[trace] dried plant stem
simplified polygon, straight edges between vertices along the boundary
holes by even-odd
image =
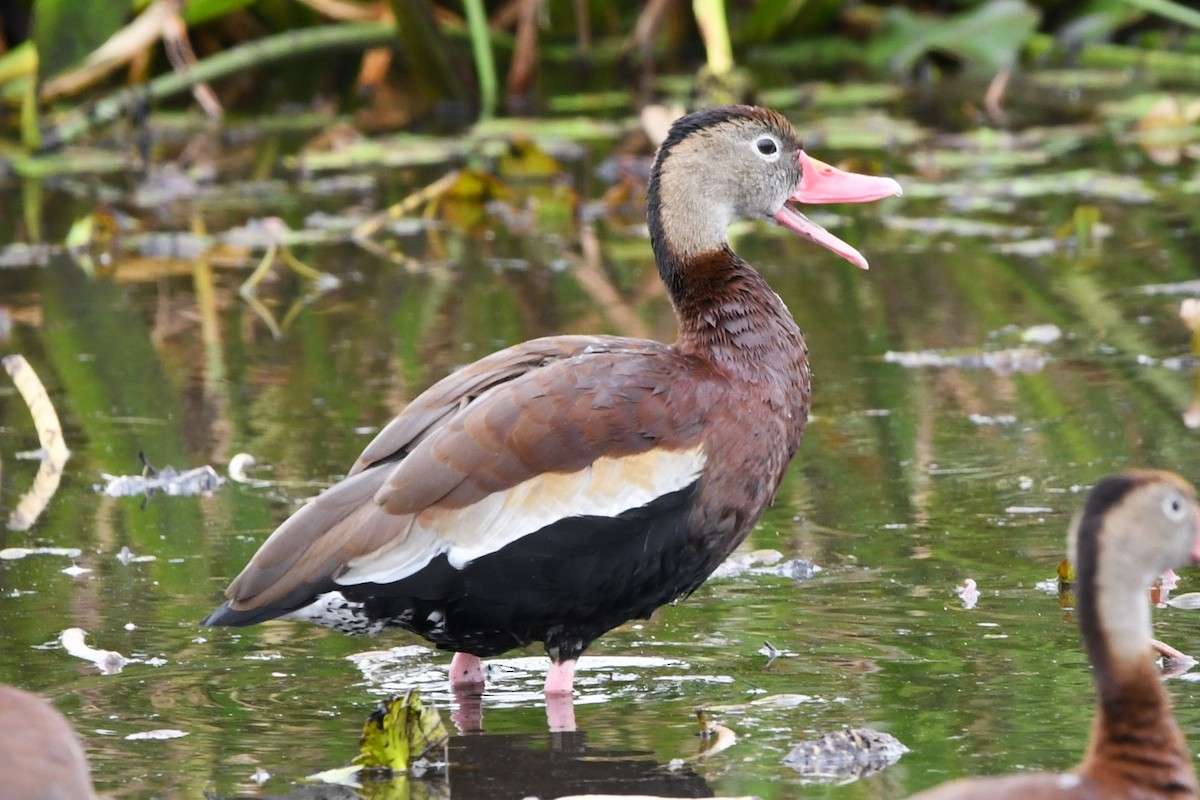
[[[15,353],[0,360],[30,411],[44,455],[40,467],[31,487],[21,498],[9,518],[8,527],[12,530],[28,530],[48,504],[58,487],[63,468],[70,454],[65,442],[58,416],[51,400],[35,371],[21,355]]]
[[[29,409],[37,431],[40,445],[45,451],[47,457],[64,462],[70,454],[65,442],[57,413],[49,396],[35,371],[20,354],[8,355],[0,360]]]
[[[112,122],[148,101],[158,100],[189,90],[197,84],[215,80],[250,68],[336,48],[368,48],[395,43],[396,27],[388,22],[338,24],[286,32],[238,46],[211,56],[193,65],[185,72],[174,72],[157,77],[143,86],[120,90],[70,115],[44,133],[43,148],[52,149],[72,141],[92,129]]]

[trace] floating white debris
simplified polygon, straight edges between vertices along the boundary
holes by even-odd
[[[973,413],[968,416],[969,421],[976,425],[981,426],[1012,425],[1016,423],[1017,419],[1014,415],[1003,415],[991,416],[975,413]]]
[[[1059,579],[1055,578],[1053,579],[1047,579],[1036,582],[1035,587],[1037,590],[1051,595],[1055,595],[1059,594]]]
[[[81,554],[81,550],[74,548],[61,548],[49,547],[33,548],[11,547],[0,550],[0,560],[17,560],[32,555],[49,555],[62,556],[70,558],[78,558]]]
[[[758,654],[767,656],[769,661],[773,661],[785,652],[778,649],[768,641],[764,641],[764,646],[757,651]]]
[[[975,608],[980,597],[980,593],[975,580],[967,578],[954,589],[962,603],[964,609],[970,610]]]
[[[362,768],[358,764],[326,770],[306,776],[307,781],[346,786],[357,788],[361,786],[357,779]]]
[[[148,555],[135,556],[127,546],[123,546],[116,557],[125,567],[132,563],[138,563],[151,562],[156,560],[156,556]]]
[[[109,675],[120,673],[129,660],[117,651],[99,650],[91,647],[85,642],[86,632],[80,628],[70,628],[62,632],[60,636],[60,642],[68,654],[78,658],[92,662],[99,668],[102,674]]]
[[[227,473],[231,481],[239,483],[247,483],[251,480],[246,473],[246,470],[256,465],[258,461],[251,455],[244,452],[239,452],[232,457],[227,468]]]
[[[1014,505],[1005,508],[1005,513],[1012,514],[1025,514],[1029,515],[1040,514],[1053,513],[1053,509],[1048,507],[1038,506],[1024,506]]]
[[[1020,338],[1023,343],[1030,344],[1051,344],[1061,338],[1062,334],[1062,330],[1057,325],[1051,324],[1039,324],[1025,329],[1021,334]]]
[[[181,472],[169,466],[158,470],[148,475],[133,475],[119,476],[101,473],[106,482],[104,486],[95,487],[97,491],[112,497],[123,497],[149,494],[160,492],[170,496],[181,496],[210,493],[220,486],[224,481],[211,466],[207,465]]]
[[[1200,592],[1188,592],[1166,600],[1166,604],[1174,608],[1189,610],[1193,610],[1200,609]]]
[[[747,705],[754,707],[761,707],[777,709],[793,708],[810,703],[825,703],[822,698],[805,694],[778,694],[752,700]]]
[[[1137,290],[1144,294],[1149,295],[1190,294],[1200,294],[1200,280],[1187,280],[1189,281],[1144,285]]]
[[[955,354],[932,351],[887,351],[884,356],[884,361],[908,368],[930,367],[976,369],[987,369],[998,374],[1010,374],[1016,372],[1037,372],[1042,370],[1050,359],[1039,351],[1029,348],[1017,348],[1004,350]]]
[[[189,733],[176,729],[155,729],[155,730],[133,733],[126,736],[125,740],[167,740],[185,737]]]
[[[418,687],[423,696],[436,697],[447,689],[446,668],[448,661],[431,649],[416,644],[384,650],[374,650],[348,656],[371,686],[395,692]],[[671,669],[685,671],[691,667],[684,661],[650,656],[596,656],[586,655],[577,662],[575,688],[581,692],[575,702],[597,702],[614,688],[610,678],[613,673],[639,673],[643,681],[649,677],[646,671]],[[542,697],[541,686],[550,660],[543,656],[507,658],[488,659],[485,664],[489,686],[489,697],[501,704]]]
[[[771,549],[763,549],[745,553],[735,553],[728,558],[712,573],[711,578],[720,579],[737,577],[749,572],[752,568],[773,565],[782,561],[783,555],[780,551]]]
[[[260,786],[270,779],[271,775],[269,772],[260,767],[250,776],[250,780]]]
[[[77,565],[73,565],[70,567],[64,568],[61,572],[72,577],[78,577],[82,575],[90,573],[94,571],[89,568],[81,567]]]
[[[727,579],[739,577],[746,574],[763,575],[772,575],[790,578],[798,582],[808,579],[823,569],[807,559],[790,559],[782,562],[783,554],[776,550],[766,549],[747,553],[736,554],[730,557],[717,568],[710,577],[718,579]]]

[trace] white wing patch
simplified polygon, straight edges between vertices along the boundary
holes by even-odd
[[[577,516],[613,516],[645,505],[660,497],[693,484],[707,462],[702,444],[687,450],[653,449],[644,453],[616,458],[602,457],[575,473],[545,473],[460,509],[433,508],[418,514],[407,537],[351,560],[336,582],[343,585],[371,582],[388,584],[412,575],[438,555],[446,552],[451,566],[462,569],[468,562],[496,551],[559,520]]]

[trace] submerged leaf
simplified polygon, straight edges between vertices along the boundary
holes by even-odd
[[[420,757],[449,739],[448,734],[435,707],[423,705],[417,691],[411,690],[402,697],[381,702],[365,723],[359,753],[352,763],[364,769],[387,771],[393,773],[407,773],[411,759]]]
[[[113,215],[99,211],[76,220],[72,225],[65,240],[66,248],[79,267],[90,277],[108,273],[113,269],[117,252],[119,248],[119,227]]]

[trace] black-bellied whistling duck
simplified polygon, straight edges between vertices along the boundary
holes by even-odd
[[[1076,568],[1076,613],[1092,669],[1099,703],[1094,719],[1091,742],[1082,763],[1070,773],[1018,775],[959,780],[916,795],[909,800],[1156,800],[1197,798],[1197,780],[1189,751],[1154,662],[1147,586],[1166,570],[1200,560],[1200,511],[1193,488],[1176,474],[1158,471],[1132,471],[1103,479],[1094,486],[1072,524],[1068,542]]]
[[[86,757],[70,723],[48,703],[36,695],[8,686],[0,686],[0,800],[90,800],[94,798]]]
[[[545,685],[546,696],[571,695],[575,660],[600,634],[693,591],[742,540],[773,498],[808,420],[810,385],[806,345],[788,310],[760,275],[729,248],[725,228],[738,218],[772,219],[865,269],[862,254],[788,206],[788,202],[867,202],[902,193],[895,180],[843,172],[807,156],[787,119],[768,109],[734,105],[696,112],[676,121],[656,158],[648,190],[648,222],[653,251],[679,320],[678,341],[673,345],[631,338],[575,335],[536,339],[495,353],[446,377],[421,394],[368,445],[346,478],[303,507],[273,533],[227,590],[228,600],[204,621],[209,625],[246,625],[277,617],[297,618],[359,634],[396,625],[454,652],[450,679],[455,686],[483,684],[481,659],[540,640],[552,662]]]

